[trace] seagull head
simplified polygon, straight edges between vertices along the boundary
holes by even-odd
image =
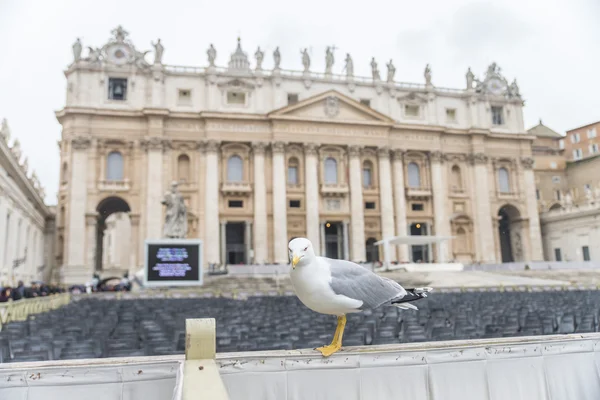
[[[291,264],[294,269],[299,265],[304,265],[302,264],[308,263],[315,258],[314,250],[312,244],[309,239],[303,238],[295,238],[289,242],[288,247]]]

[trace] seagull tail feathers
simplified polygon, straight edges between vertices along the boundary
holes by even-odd
[[[418,308],[412,304],[408,303],[427,297],[428,295],[433,289],[429,287],[424,287],[422,288],[406,289],[406,295],[400,298],[395,299],[391,301],[391,304],[401,309],[407,310],[410,309],[414,310],[418,310]]]

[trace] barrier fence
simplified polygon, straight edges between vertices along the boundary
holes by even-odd
[[[70,303],[71,299],[71,295],[68,293],[61,293],[47,296],[0,303],[0,331],[2,331],[5,324],[15,321],[22,321],[27,320],[28,316],[45,312],[52,310],[57,309]]]

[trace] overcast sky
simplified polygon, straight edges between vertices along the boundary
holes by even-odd
[[[167,2],[110,0],[0,0],[0,116],[8,119],[13,137],[19,137],[31,168],[35,169],[47,191],[47,202],[55,205],[59,171],[59,156],[57,144],[61,131],[53,112],[62,108],[65,100],[65,80],[63,71],[72,59],[71,44],[80,36],[84,46],[102,47],[111,36],[110,31],[120,24],[130,33],[130,38],[139,50],[152,50],[150,43],[160,36],[165,47],[163,62],[167,64],[200,66],[206,64],[206,49],[211,42],[217,49],[217,64],[225,66],[235,47],[237,35],[241,36],[243,49],[252,56],[258,45],[267,51],[264,67],[272,66],[272,51],[279,45],[282,56],[282,69],[301,69],[300,48],[307,47],[312,50],[312,70],[324,70],[324,49],[329,45],[337,46],[335,70],[341,72],[345,53],[352,53],[356,75],[370,76],[370,57],[375,56],[383,72],[385,60],[394,59],[397,81],[422,82],[425,63],[431,63],[434,85],[461,88],[465,85],[465,72],[469,66],[480,79],[488,65],[495,60],[508,80],[517,78],[526,106],[524,110],[526,128],[533,126],[542,117],[544,124],[560,132],[600,119],[600,72],[600,0],[515,0],[489,1],[450,0],[380,0],[360,1],[306,0],[288,3],[270,0],[238,1],[171,0]]]

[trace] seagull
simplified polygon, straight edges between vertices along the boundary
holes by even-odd
[[[402,309],[410,309],[417,310],[417,307],[408,303],[425,297],[433,289],[428,287],[411,289],[405,289],[398,283],[388,278],[380,276],[357,264],[349,261],[316,256],[311,241],[305,238],[295,238],[289,242],[288,248],[292,268],[290,272],[291,281],[296,295],[307,308],[319,313],[337,316],[337,327],[331,344],[322,347],[316,348],[324,357],[328,357],[341,349],[344,330],[346,323],[346,314],[355,313],[385,305],[390,304]]]

